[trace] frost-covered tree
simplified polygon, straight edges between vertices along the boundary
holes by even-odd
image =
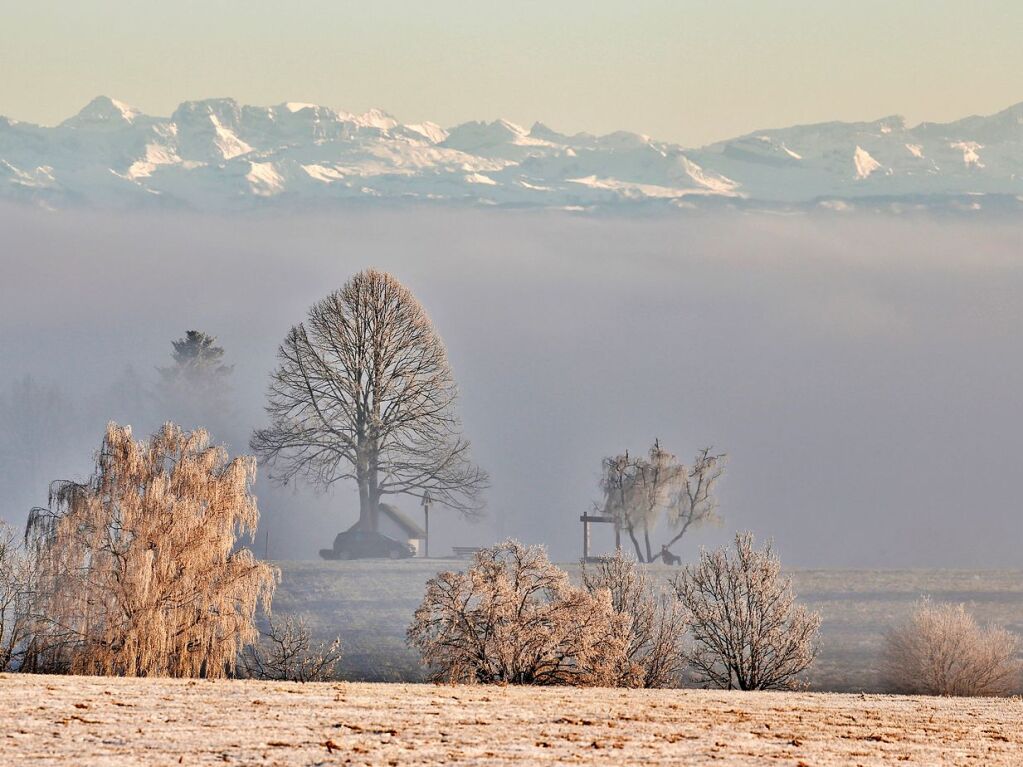
[[[23,651],[28,632],[29,609],[28,604],[31,591],[31,573],[29,562],[13,528],[0,519],[0,673],[9,670]]]
[[[204,430],[188,433],[168,423],[147,441],[134,441],[130,428],[109,424],[93,475],[86,483],[58,482],[52,485],[49,508],[32,510],[26,530],[34,568],[31,638],[24,665],[31,669],[90,674],[138,676],[220,677],[232,672],[241,648],[259,638],[253,617],[259,605],[267,610],[278,577],[275,569],[256,560],[251,551],[237,547],[237,535],[255,530],[259,512],[250,488],[255,476],[255,461],[247,456],[230,460],[222,447],[211,447]]]
[[[717,482],[722,475],[725,455],[712,453],[710,447],[699,451],[691,465],[682,464],[676,456],[664,450],[656,440],[647,456],[633,457],[628,453],[603,459],[600,486],[603,498],[597,509],[604,515],[612,517],[620,529],[626,530],[640,562],[652,562],[661,552],[655,554],[651,542],[651,536],[661,521],[666,521],[673,537],[661,548],[664,552],[693,528],[717,519],[718,502],[714,493]]]
[[[1021,665],[1019,659],[1020,640],[1018,636],[998,626],[981,627],[961,604],[936,604],[924,599],[916,608],[908,620],[890,630],[886,637],[881,673],[892,692],[911,694],[968,696],[993,696],[1018,692],[1021,679]]]
[[[619,624],[625,631],[625,660],[620,667],[616,684],[622,686],[656,688],[677,686],[685,666],[683,646],[686,630],[685,618],[678,600],[656,584],[646,571],[632,558],[617,550],[614,556],[602,559],[595,564],[584,564],[582,577],[585,588],[594,596],[606,591],[610,593],[613,609],[626,620]],[[620,639],[615,637],[614,645],[617,650]]]
[[[768,543],[761,551],[754,548],[752,534],[736,534],[734,556],[725,547],[714,551],[702,551],[697,564],[686,566],[674,581],[676,593],[685,611],[692,641],[686,656],[696,682],[722,688],[749,690],[789,689],[796,684],[795,679],[815,658],[820,615],[796,604],[790,578],[781,576],[780,561]]]
[[[458,682],[607,686],[617,684],[627,663],[628,618],[614,610],[608,590],[589,591],[571,585],[567,573],[551,563],[541,547],[526,547],[511,540],[477,552],[474,563],[464,572],[442,572],[428,582],[426,593],[407,634],[409,643],[420,651],[424,663],[432,670],[434,679]]]
[[[423,495],[428,492],[433,501],[471,516],[481,510],[481,492],[487,485],[487,474],[472,463],[456,410],[457,390],[444,345],[422,306],[408,289],[391,275],[372,269],[355,274],[343,287],[312,306],[306,321],[292,328],[278,350],[279,365],[270,378],[267,409],[271,424],[252,435],[251,448],[273,468],[272,476],[283,483],[302,475],[324,489],[340,481],[355,481],[360,497],[360,526],[366,530],[377,530],[380,499],[389,494]]]
[[[342,656],[342,647],[340,635],[329,642],[314,642],[305,620],[300,617],[289,616],[280,621],[269,616],[267,630],[263,633],[261,641],[248,647],[243,657],[243,661],[246,671],[255,678],[274,681],[289,681],[304,682],[329,681],[335,678]]]

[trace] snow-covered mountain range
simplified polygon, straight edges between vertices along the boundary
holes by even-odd
[[[564,135],[538,122],[529,130],[506,121],[472,122],[445,129],[433,123],[404,124],[377,109],[358,116],[311,104],[287,103],[270,107],[244,106],[228,98],[183,102],[170,117],[152,117],[116,100],[99,96],[75,116],[51,128],[0,117],[0,197],[60,207],[78,204],[105,207],[173,206],[206,209],[242,209],[266,205],[303,207],[364,201],[583,209],[658,207],[679,208],[734,206],[856,208],[1023,208],[1023,103],[989,117],[970,117],[948,124],[926,123],[909,128],[900,116],[859,123],[835,122],[760,131],[693,150],[629,132]]]

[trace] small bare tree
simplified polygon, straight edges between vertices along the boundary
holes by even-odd
[[[567,573],[551,563],[541,547],[525,547],[513,540],[479,551],[466,572],[442,572],[428,582],[426,593],[408,631],[408,642],[421,652],[423,662],[432,669],[434,679],[471,683],[503,683],[549,685],[611,685],[617,682],[624,664],[627,620],[613,609],[608,590],[593,592],[571,586]]]
[[[649,575],[631,558],[618,551],[614,556],[600,560],[595,566],[583,565],[583,584],[591,594],[597,595],[605,591],[610,593],[613,610],[628,620],[620,624],[625,630],[625,659],[615,685],[654,688],[678,686],[685,664],[683,644],[686,631],[684,614],[678,601],[664,589],[655,585]]]
[[[455,409],[457,390],[444,346],[424,309],[407,288],[391,275],[371,269],[359,273],[309,310],[307,321],[291,329],[278,351],[279,366],[270,380],[267,409],[272,424],[254,433],[250,444],[261,459],[273,466],[273,477],[283,483],[301,475],[326,488],[341,480],[355,480],[360,496],[360,526],[366,530],[377,530],[380,499],[388,493],[421,496],[428,491],[433,501],[472,516],[481,509],[480,494],[487,484],[487,474],[469,461],[469,443],[463,437]]]
[[[342,656],[342,649],[340,635],[329,642],[313,643],[307,624],[303,618],[289,616],[279,623],[271,616],[268,620],[268,629],[263,634],[262,641],[248,647],[243,659],[244,665],[251,676],[265,680],[307,682],[329,681],[335,679]]]
[[[712,448],[701,449],[690,467],[680,463],[676,456],[664,450],[656,440],[646,457],[633,457],[628,453],[603,459],[600,487],[603,498],[598,510],[616,521],[616,525],[627,532],[640,562],[653,562],[686,534],[690,529],[716,520],[718,504],[714,493],[716,485],[723,472],[725,455],[712,453]],[[663,517],[674,535],[655,555],[651,542],[651,534]],[[639,538],[643,538],[642,548]]]
[[[769,543],[761,550],[755,550],[751,533],[736,534],[734,558],[725,547],[712,552],[702,551],[697,564],[686,566],[674,582],[675,590],[688,618],[692,644],[686,655],[696,682],[729,689],[756,690],[789,689],[795,686],[795,677],[807,668],[815,658],[820,616],[796,604],[790,579],[780,575],[780,562]]]
[[[151,675],[220,677],[233,671],[240,650],[259,636],[253,620],[258,604],[267,610],[278,577],[275,569],[257,561],[249,550],[235,548],[238,534],[254,530],[259,518],[256,501],[250,490],[256,463],[248,456],[229,461],[223,448],[210,446],[205,431],[185,432],[168,423],[147,441],[134,442],[130,428],[109,424],[94,474],[87,483],[59,482],[52,485],[49,509],[33,509],[26,531],[36,574],[31,644],[25,660],[31,670],[65,670],[73,673],[134,676]]]
[[[992,696],[1009,694],[1018,691],[1020,682],[1019,637],[997,626],[980,627],[962,604],[936,604],[924,599],[916,608],[908,620],[889,631],[886,637],[882,668],[886,683],[894,693],[963,696]]]
[[[28,637],[29,614],[28,602],[31,594],[31,576],[29,561],[21,547],[14,529],[4,521],[0,519],[0,672],[9,670],[18,658]]]

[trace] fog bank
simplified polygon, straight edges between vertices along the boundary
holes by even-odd
[[[131,421],[141,435],[172,414],[158,412],[149,396],[127,396],[126,380],[151,386],[157,365],[168,364],[172,341],[193,328],[215,334],[233,365],[234,406],[214,435],[239,451],[262,418],[263,393],[278,343],[312,303],[367,265],[390,270],[422,300],[447,344],[461,392],[461,415],[476,458],[491,474],[487,519],[477,525],[437,522],[436,548],[483,544],[505,536],[546,543],[559,560],[580,556],[580,516],[595,500],[601,457],[624,450],[645,451],[655,437],[684,460],[706,444],[730,453],[721,491],[723,526],[693,533],[677,549],[684,558],[745,528],[773,538],[787,565],[814,567],[1017,567],[1023,529],[1016,483],[1021,437],[1023,366],[1018,342],[1023,310],[1022,225],[994,222],[724,215],[638,221],[508,212],[402,211],[260,218],[169,214],[56,213],[0,207],[0,395],[8,398],[28,375],[54,399],[0,433],[0,515],[20,523],[31,505],[45,503],[47,480],[84,475],[108,419]],[[352,487],[321,497],[303,488],[273,488],[260,479],[257,489],[272,557],[307,558],[357,517],[358,499]],[[413,500],[397,504],[419,516]]]

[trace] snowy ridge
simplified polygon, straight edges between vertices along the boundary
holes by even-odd
[[[211,209],[243,209],[251,206],[336,204],[363,200],[554,208],[573,210],[633,208],[638,204],[671,207],[786,205],[846,210],[881,199],[924,208],[968,198],[970,208],[983,207],[986,196],[1003,206],[1023,201],[1023,103],[990,117],[971,117],[948,124],[925,123],[909,128],[899,116],[861,123],[828,123],[760,131],[693,150],[631,132],[562,134],[539,122],[528,129],[505,120],[466,123],[447,129],[430,122],[406,124],[377,108],[357,115],[297,101],[268,107],[245,106],[229,98],[184,102],[168,117],[153,117],[114,99],[99,97],[56,127],[43,127],[0,117],[0,197],[57,206],[83,203],[98,206],[170,205]]]

